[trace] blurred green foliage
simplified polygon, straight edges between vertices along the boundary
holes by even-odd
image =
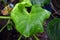
[[[33,5],[43,6],[46,5],[50,3],[50,0],[30,0]]]
[[[50,39],[51,40],[60,40],[60,18],[56,18],[52,20],[51,20],[48,25],[46,30],[48,35]]]

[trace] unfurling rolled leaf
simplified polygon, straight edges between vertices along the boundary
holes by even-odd
[[[16,30],[20,33],[26,37],[29,37],[33,35],[34,34],[39,33],[37,32],[41,33],[44,32],[43,24],[45,19],[49,18],[50,14],[50,12],[46,10],[41,8],[41,7],[34,5],[32,6],[31,11],[29,14],[28,12],[25,7],[27,7],[24,5],[27,5],[27,3],[23,4],[24,3],[19,3],[17,4],[16,4],[11,13],[11,17],[16,26]],[[27,6],[28,8],[29,6],[30,5]]]

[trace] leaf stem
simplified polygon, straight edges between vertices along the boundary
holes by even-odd
[[[10,20],[8,20],[7,24],[0,29],[0,31],[1,33],[3,29],[9,24]]]
[[[0,19],[12,19],[8,16],[0,16]]]
[[[23,35],[19,36],[18,40],[21,40],[22,36]]]
[[[35,40],[39,40],[37,36],[35,35],[33,35],[35,39]]]

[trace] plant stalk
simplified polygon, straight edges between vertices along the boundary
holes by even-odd
[[[0,29],[0,32],[2,32],[5,27],[9,24],[10,20],[8,20],[7,24]]]
[[[0,19],[12,19],[8,16],[0,16]]]
[[[22,36],[23,35],[19,36],[18,40],[21,40]]]
[[[35,39],[35,40],[39,40],[37,36],[35,35],[33,35]]]

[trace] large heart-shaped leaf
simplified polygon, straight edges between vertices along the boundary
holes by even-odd
[[[40,33],[44,32],[43,25],[44,20],[48,18],[49,18],[50,14],[50,12],[46,10],[41,8],[42,7],[36,6],[37,5],[32,6],[31,11],[32,12],[28,13],[25,7],[26,4],[27,6],[27,3],[23,4],[24,3],[20,3],[16,4],[16,5],[12,11],[11,13],[11,17],[14,22],[16,26],[16,30],[26,37],[32,36],[32,35],[37,33],[40,32]],[[27,8],[29,6],[28,4]]]
[[[48,35],[50,39],[51,40],[60,40],[60,18],[56,18],[51,21],[49,23],[47,27],[47,31],[46,29]]]
[[[50,3],[50,0],[30,0],[33,5],[43,6],[46,5]]]

